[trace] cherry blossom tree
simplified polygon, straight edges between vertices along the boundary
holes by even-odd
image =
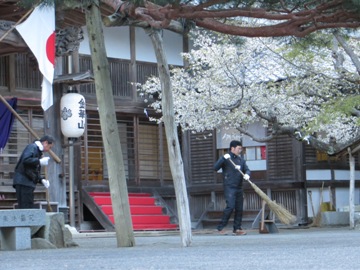
[[[360,25],[359,1],[347,0],[313,1],[265,1],[231,1],[213,0],[200,2],[196,1],[162,1],[150,2],[110,0],[98,0],[113,8],[115,13],[105,18],[103,23],[107,26],[118,25],[131,25],[161,29],[168,29],[182,34],[186,33],[194,25],[207,29],[233,35],[255,37],[269,37],[293,35],[299,37],[303,37],[317,30],[343,27],[356,28]],[[241,98],[230,97],[233,103],[219,103],[212,107],[206,106],[199,108],[199,112],[212,113],[217,110],[233,116],[232,112],[244,107],[246,102],[249,110],[244,113],[251,114],[263,115],[264,124],[271,124],[275,135],[286,131],[287,122],[277,115],[277,111],[261,111],[261,106],[249,106],[254,101],[244,99],[248,94],[251,88],[261,87],[275,91],[269,97],[277,98],[279,95],[274,94],[277,90],[290,88],[292,76],[285,76],[282,80],[286,82],[277,87],[270,86],[278,81],[268,80],[266,84],[260,80],[249,83],[232,75],[234,71],[230,69],[224,73],[241,88]],[[201,69],[211,69],[211,60],[198,70],[194,68],[188,75],[189,82]],[[198,94],[209,95],[211,90],[202,88],[200,84],[194,88]],[[82,7],[91,6],[96,2],[96,6],[100,7],[97,1],[85,0],[81,1]],[[248,25],[249,18],[255,18],[260,19],[253,25]],[[185,118],[178,109],[177,116],[180,123]],[[219,80],[219,86],[231,89],[230,85],[223,84]],[[246,133],[246,127],[239,125],[238,129]],[[178,159],[177,171],[181,167],[182,161]],[[231,123],[236,121],[240,122],[241,118],[233,118]],[[308,75],[300,74],[300,78],[306,79]],[[185,91],[179,95],[189,96]],[[191,126],[190,120],[184,127]],[[172,91],[171,87],[162,91]],[[289,130],[292,128],[291,135],[295,128],[289,126]],[[178,86],[174,83],[176,91]],[[67,3],[75,1],[63,1]],[[284,100],[278,100],[279,104]],[[188,92],[193,91],[188,88]],[[226,124],[231,122],[222,122]]]
[[[242,39],[229,36],[202,34],[196,33],[195,49],[183,55],[189,64],[188,68],[177,68],[172,71],[172,83],[174,94],[174,108],[177,121],[184,129],[199,131],[223,127],[233,127],[257,141],[268,141],[280,134],[285,134],[310,143],[316,148],[331,154],[335,154],[360,138],[359,117],[360,113],[359,80],[359,73],[357,68],[359,40],[348,36],[346,40],[340,33],[331,34],[319,33],[311,37],[311,42],[294,38],[254,38]],[[162,111],[159,101],[161,99],[158,78],[152,78],[140,88],[149,95],[159,94],[159,100],[150,105],[158,111]],[[267,137],[258,138],[247,129],[248,125],[255,122],[260,122],[271,131]]]

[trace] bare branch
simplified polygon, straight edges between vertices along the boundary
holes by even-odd
[[[348,55],[352,61],[357,71],[359,75],[360,73],[360,62],[358,57],[350,47],[342,36],[336,31],[333,34],[339,43],[343,48]]]

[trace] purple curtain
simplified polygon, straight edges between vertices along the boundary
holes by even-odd
[[[12,113],[6,106],[6,105],[1,102],[0,103],[0,149],[4,148],[7,142],[10,135],[12,125],[15,117]],[[16,110],[17,104],[17,98],[11,98],[13,99],[8,100],[8,102],[14,110]]]

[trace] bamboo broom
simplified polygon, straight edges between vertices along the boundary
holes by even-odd
[[[288,225],[293,223],[296,221],[296,217],[292,214],[286,209],[280,205],[277,204],[273,201],[258,187],[249,179],[250,180],[246,180],[252,187],[257,194],[268,204],[268,206],[273,213],[277,216],[282,223]],[[236,164],[230,159],[228,159],[234,166],[235,168]],[[239,168],[239,172],[244,176],[244,173]]]
[[[323,201],[323,194],[324,182],[322,182],[322,186],[320,190],[320,202],[318,211],[316,215],[313,220],[312,224],[309,226],[315,227],[319,227],[321,226],[322,218],[321,212],[321,208]]]
[[[311,206],[313,218],[315,217],[315,212],[313,202],[312,195],[312,191],[310,190],[309,189],[308,193]]]

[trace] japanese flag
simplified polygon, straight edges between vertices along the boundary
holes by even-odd
[[[43,74],[42,91],[42,97],[41,106],[45,112],[53,103],[53,92],[52,87],[54,75],[55,55],[55,10],[54,6],[37,6],[25,22],[24,22],[15,27],[35,56],[38,62],[40,72]]]

